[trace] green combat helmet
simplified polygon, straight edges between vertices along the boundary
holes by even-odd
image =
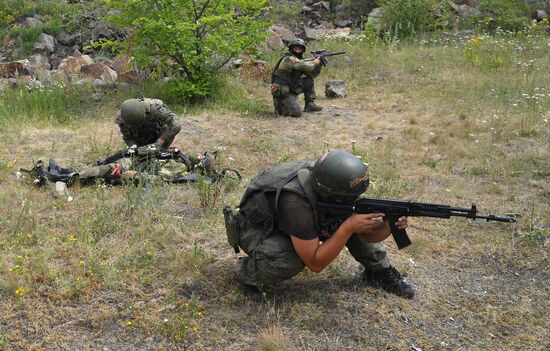
[[[289,50],[292,50],[292,48],[298,46],[302,47],[305,52],[306,46],[304,40],[300,38],[295,38],[290,41],[288,46]]]
[[[139,125],[143,122],[146,112],[144,102],[137,99],[127,99],[122,103],[121,108],[121,118],[124,123],[128,125]]]
[[[368,168],[359,158],[352,154],[345,151],[335,150],[326,153],[317,160],[311,172],[312,185],[314,189],[321,197],[330,198],[342,198],[351,200],[356,198],[364,192],[365,192],[369,184],[369,175]]]

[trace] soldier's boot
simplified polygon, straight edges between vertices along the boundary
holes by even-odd
[[[363,280],[369,285],[375,287],[380,287],[388,292],[404,298],[412,299],[415,293],[413,287],[404,280],[399,272],[392,266],[390,267],[374,271],[365,269],[363,273]]]
[[[313,100],[311,100],[305,102],[304,112],[315,112],[322,111],[323,108],[322,107],[315,104]]]

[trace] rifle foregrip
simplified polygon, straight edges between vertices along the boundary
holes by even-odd
[[[399,229],[395,224],[398,219],[398,217],[390,216],[388,219],[390,227],[391,232],[394,240],[397,245],[398,249],[402,249],[408,247],[412,243],[405,229]]]

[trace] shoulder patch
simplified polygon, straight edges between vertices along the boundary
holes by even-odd
[[[294,64],[300,61],[297,57],[293,56],[289,56],[288,59],[292,64]]]

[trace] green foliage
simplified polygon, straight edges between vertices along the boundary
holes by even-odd
[[[483,0],[479,8],[486,17],[483,22],[485,28],[482,29],[495,30],[498,26],[502,29],[515,32],[523,30],[528,24],[530,20],[529,19],[530,7],[526,1],[522,0],[508,0],[504,1],[500,0]]]
[[[23,55],[30,55],[32,52],[34,44],[37,42],[41,34],[44,33],[54,36],[58,34],[61,30],[61,26],[55,21],[51,21],[51,22],[33,27],[14,26],[11,31],[11,35],[13,38],[18,40],[20,45],[23,49]]]
[[[154,2],[143,0],[126,1],[116,0],[105,0],[106,4],[117,12],[108,19],[120,27],[130,29],[132,33],[125,42],[126,48],[136,59],[136,63],[144,67],[153,67],[162,73],[175,72],[180,76],[188,79],[191,83],[176,82],[175,87],[185,100],[191,95],[199,98],[208,95],[210,81],[214,73],[232,58],[244,53],[256,53],[259,42],[265,39],[267,23],[258,18],[267,5],[267,0],[256,1],[252,0],[220,0],[216,1],[204,0],[161,0]]]
[[[424,32],[429,32],[447,28],[450,24],[450,12],[448,3],[444,0],[379,0],[378,2],[382,10],[382,30],[384,34],[394,38],[402,38],[409,37]]]
[[[20,125],[24,122],[30,122],[34,124],[38,122],[65,122],[72,119],[78,109],[82,107],[79,96],[79,92],[75,90],[67,90],[60,84],[53,84],[47,87],[39,86],[30,88],[26,86],[22,86],[15,89],[9,89],[0,95],[0,131],[6,129],[13,129],[13,125]]]

